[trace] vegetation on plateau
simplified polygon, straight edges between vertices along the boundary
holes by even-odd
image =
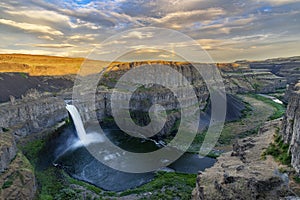
[[[279,135],[279,129],[277,129],[276,133],[274,136],[274,142],[270,144],[268,148],[266,149],[262,155],[262,158],[265,159],[266,157],[266,155],[270,155],[274,157],[275,160],[285,165],[290,165],[291,161],[291,155],[289,151],[289,144],[284,143],[284,142],[281,135]]]

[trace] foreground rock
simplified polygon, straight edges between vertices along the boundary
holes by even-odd
[[[233,146],[233,151],[231,152],[225,153],[218,158],[218,162],[211,168],[206,170],[198,175],[196,187],[193,192],[193,199],[198,200],[207,199],[211,200],[224,199],[224,200],[231,199],[281,199],[287,196],[290,196],[287,185],[278,172],[278,165],[270,156],[265,160],[260,159],[263,152],[273,140],[273,136],[276,128],[280,125],[281,121],[277,120],[276,121],[268,122],[260,129],[259,135],[255,137],[251,137],[237,141]]]
[[[0,147],[0,173],[1,173],[6,169],[7,169],[11,161],[16,155],[17,149],[15,141],[12,134],[10,132],[6,132],[1,134],[0,135],[0,142],[1,140]]]
[[[31,165],[27,159],[21,153],[17,153],[16,143],[12,134],[10,130],[0,134],[0,182],[0,199],[10,200],[17,199],[33,199],[35,195],[36,191],[36,185],[35,180],[34,171]]]
[[[296,84],[289,87],[289,101],[285,116],[284,116],[281,134],[282,134],[285,143],[290,144],[290,148],[289,148],[292,158],[291,164],[299,174],[300,172],[300,156],[299,158],[300,152],[300,82]]]
[[[25,156],[20,153],[18,153],[14,159],[10,164],[8,169],[0,175],[0,184],[1,188],[0,193],[0,199],[11,200],[19,199],[26,200],[34,199],[36,192],[36,184],[35,180],[34,171],[29,162],[25,157]]]

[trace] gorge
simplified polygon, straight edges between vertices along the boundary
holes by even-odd
[[[222,153],[217,161],[210,157],[200,158],[194,154],[196,148],[203,140],[203,135],[210,119],[210,108],[209,93],[205,84],[190,64],[186,63],[167,62],[162,64],[170,66],[185,76],[188,81],[192,83],[199,102],[199,106],[202,111],[199,126],[200,131],[195,140],[191,149],[178,160],[161,171],[141,174],[128,174],[110,169],[92,157],[78,140],[77,133],[81,139],[87,135],[92,135],[85,139],[95,141],[95,135],[101,145],[103,138],[99,134],[83,134],[94,132],[93,124],[89,124],[90,118],[89,112],[96,112],[97,121],[104,127],[105,136],[126,150],[137,152],[146,152],[155,150],[167,143],[174,137],[180,118],[179,106],[175,96],[165,88],[154,85],[139,88],[131,97],[131,116],[137,124],[143,126],[149,124],[149,117],[147,113],[152,104],[161,104],[167,111],[167,121],[159,134],[149,140],[125,136],[124,132],[117,127],[112,116],[110,98],[115,84],[120,77],[130,69],[139,66],[146,62],[120,63],[114,63],[110,66],[109,71],[98,84],[95,101],[96,111],[88,102],[72,102],[75,107],[69,105],[66,110],[66,101],[70,101],[72,93],[71,89],[75,76],[70,75],[42,77],[40,82],[34,82],[38,77],[26,74],[27,79],[17,73],[2,73],[0,82],[5,84],[6,93],[1,97],[0,128],[1,141],[7,141],[1,145],[1,155],[0,170],[6,172],[8,168],[17,171],[17,167],[11,161],[23,159],[18,148],[27,156],[36,169],[30,173],[26,170],[26,178],[37,174],[37,181],[25,182],[29,188],[23,188],[17,185],[14,178],[12,185],[2,190],[1,195],[5,198],[8,190],[26,190],[25,194],[33,197],[37,189],[39,195],[47,195],[41,173],[47,173],[59,180],[59,187],[48,189],[51,196],[60,191],[66,195],[65,187],[70,188],[69,192],[78,191],[78,196],[109,197],[136,199],[143,198],[159,198],[162,188],[175,195],[184,195],[189,196],[196,182],[196,173],[207,168],[208,174],[218,167],[220,162],[225,163],[229,162],[228,156],[229,148],[236,138],[244,138],[254,133],[260,128],[260,132],[265,128],[269,130],[267,139],[263,137],[259,139],[268,142],[272,141],[272,133],[278,125],[278,121],[267,123],[261,127],[259,122],[253,126],[245,126],[246,119],[259,118],[254,109],[267,108],[262,119],[267,120],[277,110],[267,103],[260,103],[259,97],[249,93],[263,93],[271,95],[279,93],[282,95],[287,83],[292,83],[296,74],[291,79],[289,73],[278,73],[271,70],[265,70],[273,67],[278,68],[293,64],[297,65],[299,61],[289,58],[280,64],[259,66],[252,62],[240,62],[218,65],[225,84],[227,95],[227,110],[225,130],[222,134],[216,149],[209,156],[214,157]],[[290,87],[289,96],[285,99],[290,99],[282,124],[282,134],[285,142],[289,144],[293,167],[298,170],[299,160],[297,156],[299,127],[298,118],[298,95],[297,86]],[[9,79],[27,81],[33,80],[32,88],[22,88],[14,94],[8,91],[16,91],[5,81]],[[158,188],[152,187],[151,194],[141,188],[138,194],[139,188],[148,187],[157,181],[164,183],[165,187]],[[57,78],[65,83],[66,87],[60,88],[55,86],[55,90],[48,84],[52,81],[56,82]],[[240,146],[260,145],[248,139]],[[38,158],[33,158],[31,150],[34,146],[37,147]],[[163,182],[170,175],[170,180],[174,180],[176,187]],[[85,183],[77,183],[78,179],[91,184],[105,190],[93,188]],[[273,178],[271,183],[278,187],[280,180]],[[241,130],[237,136],[225,131],[235,132],[234,128]],[[2,185],[10,180],[5,174]],[[175,188],[184,182],[188,183],[180,189]],[[2,64],[0,69],[4,72],[6,64]],[[158,61],[147,63],[152,66],[156,65]],[[67,110],[72,114],[73,122],[69,116]],[[215,187],[219,188],[221,179]],[[271,182],[263,182],[264,186]],[[198,197],[203,194],[196,192]],[[76,108],[80,111],[76,115]],[[255,157],[260,157],[258,152]],[[254,159],[254,163],[260,162]]]

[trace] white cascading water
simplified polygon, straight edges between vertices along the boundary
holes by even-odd
[[[77,109],[74,105],[68,105],[67,103],[66,108],[70,114],[73,120],[77,133],[78,137],[83,140],[86,139],[86,132],[80,115]]]
[[[105,139],[104,138],[100,133],[92,132],[87,134],[85,129],[80,115],[77,109],[74,105],[66,105],[66,108],[69,112],[73,120],[77,134],[80,140],[78,143],[82,142],[83,144],[88,145],[92,143],[97,143],[104,142]],[[80,144],[75,144],[75,146],[78,146]]]
[[[67,146],[61,147],[57,153],[56,151],[56,157],[53,163],[54,166],[57,166],[56,161],[63,155],[68,152],[76,149],[85,145],[88,145],[94,143],[99,143],[104,142],[104,137],[100,134],[93,132],[87,134],[85,129],[80,115],[77,109],[74,105],[68,105],[67,103],[66,108],[70,114],[73,120],[77,134],[79,138],[79,139],[70,137],[70,140],[71,144]]]

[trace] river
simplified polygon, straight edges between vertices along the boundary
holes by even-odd
[[[270,96],[265,94],[259,94],[260,96],[270,99],[275,102],[281,104],[283,104],[283,102],[275,97],[274,96]]]

